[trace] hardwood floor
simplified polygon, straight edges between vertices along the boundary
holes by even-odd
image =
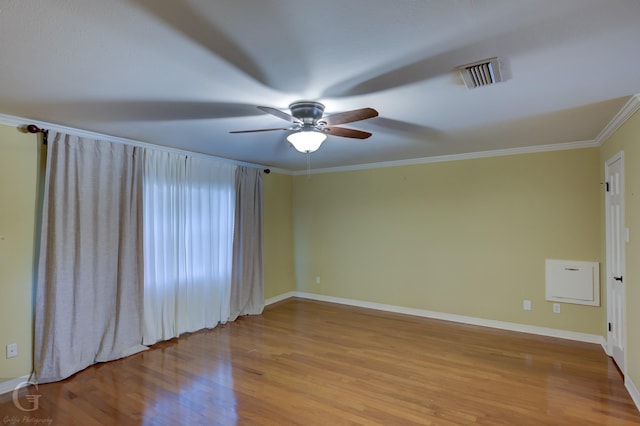
[[[62,382],[21,389],[17,403],[25,408],[35,407],[26,395],[37,395],[37,411],[23,412],[14,405],[11,393],[0,396],[0,419],[4,424],[103,425],[231,425],[235,424],[302,425],[376,424],[495,425],[615,425],[640,424],[640,416],[625,388],[618,370],[598,345],[556,339],[297,299],[291,299],[267,308],[262,316],[240,318],[236,322],[155,345],[148,351],[117,361],[95,365]]]

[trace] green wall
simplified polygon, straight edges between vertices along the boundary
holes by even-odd
[[[630,238],[625,248],[626,265],[624,274],[626,287],[626,344],[625,359],[627,366],[627,374],[636,385],[640,385],[640,336],[637,331],[640,323],[640,310],[636,307],[640,306],[640,265],[637,261],[640,257],[640,113],[636,112],[633,116],[622,125],[604,144],[601,151],[601,172],[604,177],[604,165],[607,160],[620,151],[624,151],[625,191],[625,226],[630,230]],[[603,259],[606,248],[603,241]]]
[[[30,374],[32,367],[33,311],[32,306],[34,282],[36,213],[38,204],[37,182],[39,178],[41,146],[36,136],[21,133],[14,127],[0,125],[0,236],[0,383]],[[7,360],[5,349],[9,343],[18,343],[18,356]]]
[[[264,264],[265,298],[281,295],[295,290],[293,245],[293,234],[292,177],[287,175],[271,173],[264,176]]]
[[[293,187],[296,290],[318,294],[571,331],[603,335],[605,313],[602,307],[562,304],[561,314],[552,314],[552,304],[545,301],[545,258],[601,262],[601,197],[599,148],[591,148],[386,168],[295,177]],[[523,299],[531,299],[532,311],[523,310]]]

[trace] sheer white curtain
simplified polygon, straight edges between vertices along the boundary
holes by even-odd
[[[146,150],[144,162],[143,202],[144,210],[144,313],[143,342],[147,344],[176,337],[182,333],[212,327],[229,319],[235,204],[235,191],[234,186],[236,166],[211,160],[158,151]]]

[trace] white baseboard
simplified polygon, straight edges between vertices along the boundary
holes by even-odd
[[[606,342],[603,336],[528,325],[459,315],[406,307],[336,297],[304,292],[289,292],[282,295],[271,298],[265,301],[265,305],[278,301],[284,300],[291,297],[297,297],[307,299],[334,303],[377,310],[429,318],[506,330],[552,337],[597,344],[606,347]]]
[[[267,306],[271,305],[278,302],[285,300],[289,298],[296,297],[296,292],[292,291],[283,294],[266,299],[264,303],[266,307]]]
[[[625,377],[625,386],[628,391],[638,410],[640,411],[640,393],[635,385],[628,375],[626,376]]]
[[[28,386],[29,385],[28,381],[30,376],[26,374],[25,376],[19,377],[8,381],[0,382],[0,395],[10,392],[14,391],[16,389]]]

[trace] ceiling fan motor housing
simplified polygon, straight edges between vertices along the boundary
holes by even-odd
[[[318,102],[305,101],[301,101],[290,104],[289,109],[291,110],[291,114],[305,124],[314,124],[321,119],[324,113],[325,106]]]

